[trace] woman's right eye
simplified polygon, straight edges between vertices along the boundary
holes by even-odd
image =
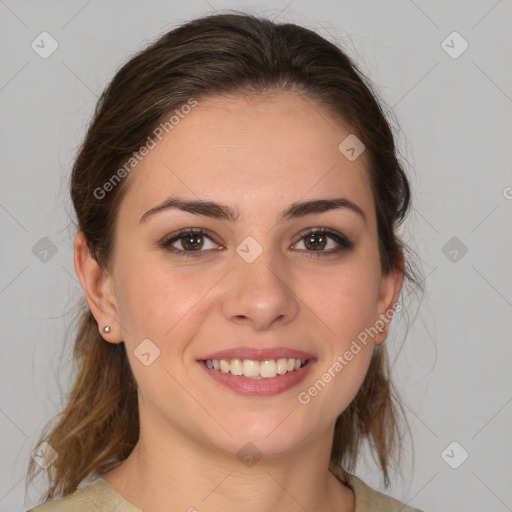
[[[189,256],[196,256],[203,252],[214,249],[219,247],[217,243],[208,235],[203,230],[197,229],[198,230],[185,229],[164,239],[161,244],[164,248],[173,252]]]

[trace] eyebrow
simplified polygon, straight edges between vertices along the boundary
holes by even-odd
[[[201,215],[213,218],[235,222],[239,219],[240,213],[237,209],[211,201],[203,200],[187,200],[176,197],[171,197],[160,204],[150,209],[142,215],[139,222],[141,223],[145,221],[150,217],[160,212],[170,209],[177,209],[197,215]],[[363,210],[354,202],[346,198],[339,197],[330,199],[320,199],[293,203],[285,210],[281,213],[280,222],[295,218],[299,218],[311,214],[319,214],[336,209],[348,209],[358,214],[366,224],[366,216]]]

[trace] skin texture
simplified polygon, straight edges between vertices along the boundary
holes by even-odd
[[[396,303],[403,279],[399,271],[381,275],[375,209],[364,154],[351,163],[337,148],[350,132],[335,122],[331,115],[313,102],[291,93],[244,98],[220,97],[204,99],[154,148],[128,177],[128,189],[118,212],[114,253],[107,272],[102,270],[90,256],[81,233],[75,239],[75,267],[100,331],[105,324],[112,327],[104,342],[126,344],[129,360],[138,385],[141,428],[139,443],[127,460],[103,478],[143,511],[184,510],[239,510],[242,503],[244,511],[354,510],[354,495],[327,471],[335,420],[355,396],[367,372],[374,344],[384,342],[388,329],[374,337],[306,406],[297,401],[298,393],[307,389],[348,349],[354,339]],[[293,348],[314,354],[316,360],[305,381],[285,392],[271,397],[244,397],[213,381],[197,361],[212,352],[240,346]],[[220,220],[169,208],[140,221],[141,216],[173,195],[189,200],[211,200],[239,210],[238,221]],[[295,202],[339,197],[350,199],[363,210],[366,220],[350,209],[343,208],[279,222],[280,213]],[[183,228],[204,228],[209,234],[198,257],[174,253],[159,244],[165,238]],[[339,244],[329,238],[324,252],[311,250],[299,235],[306,228],[328,228],[345,235],[354,243],[351,249],[328,253]],[[160,356],[147,367],[133,355],[137,346],[148,337],[160,350]],[[236,247],[250,235],[264,250],[250,265],[236,253]],[[243,464],[235,455],[249,441],[263,456],[252,468]],[[184,250],[179,240],[172,246]]]

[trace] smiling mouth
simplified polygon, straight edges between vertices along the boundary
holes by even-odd
[[[302,368],[308,363],[308,359],[284,358],[277,359],[266,359],[261,361],[248,359],[209,359],[202,361],[208,369],[220,372],[226,374],[254,379],[267,379],[276,377],[278,375],[284,375],[288,373],[292,373]]]

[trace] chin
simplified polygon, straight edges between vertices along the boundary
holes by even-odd
[[[256,421],[250,417],[231,422],[226,427],[233,437],[217,440],[219,448],[234,454],[239,458],[245,455],[252,455],[256,457],[278,457],[300,448],[305,442],[310,433],[302,422],[290,421],[293,414],[286,419],[287,414],[282,413],[265,420]]]

